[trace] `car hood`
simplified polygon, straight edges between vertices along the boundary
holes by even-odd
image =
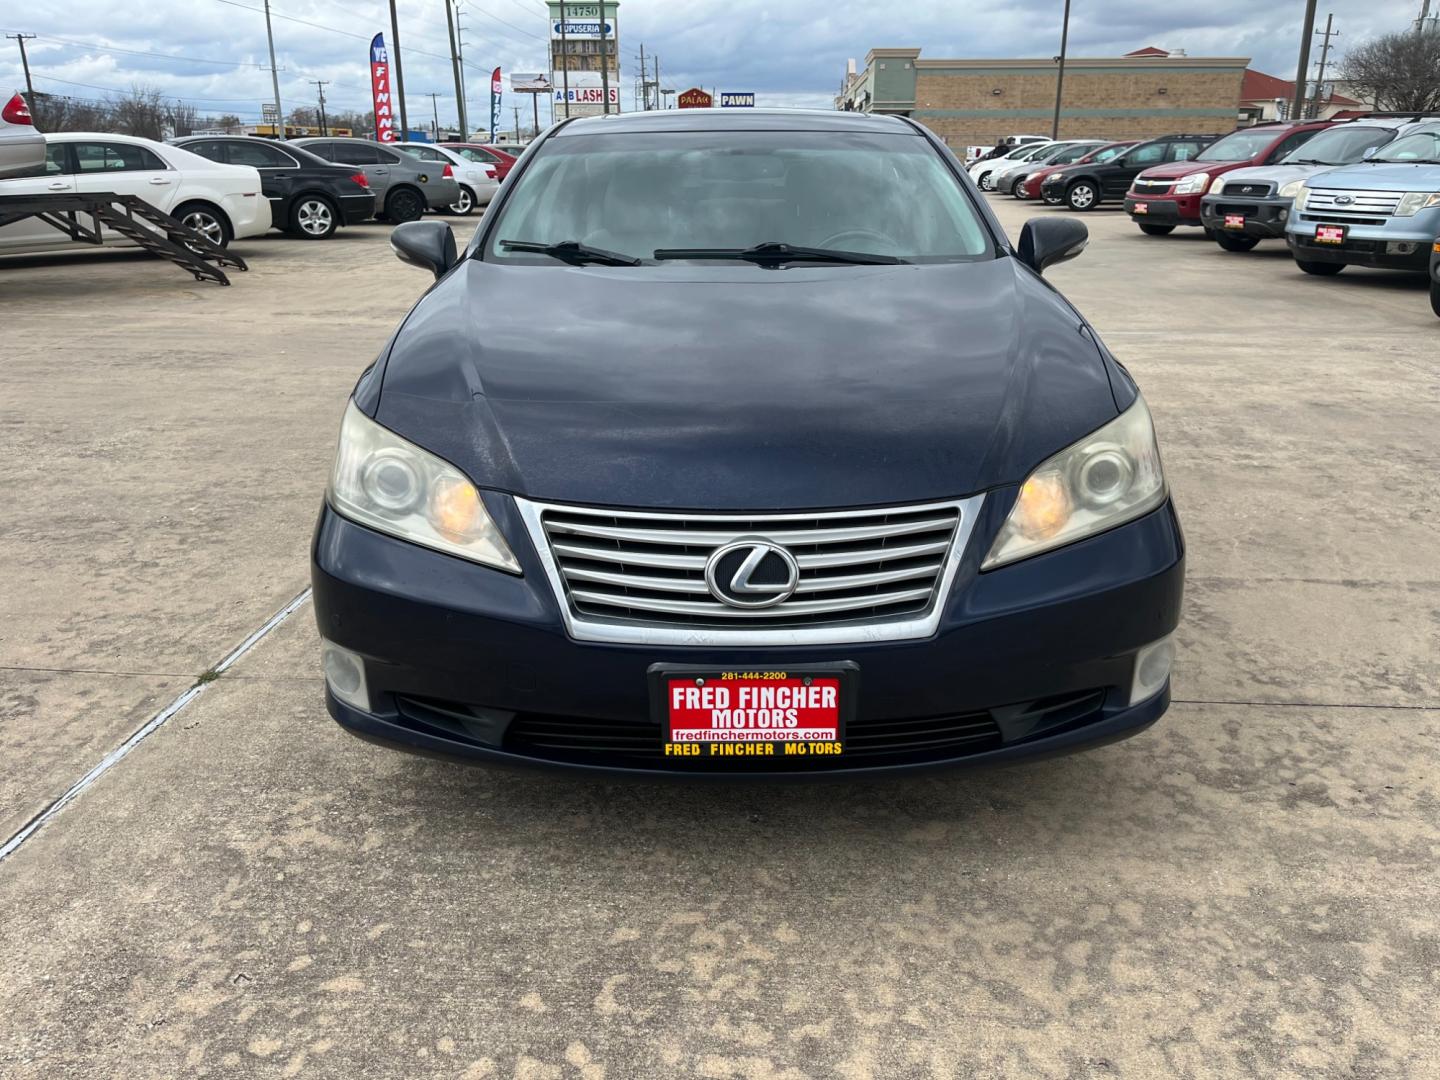
[[[755,266],[578,267],[518,266],[465,260],[422,300],[397,335],[383,370],[376,420],[463,469],[477,484],[543,500],[635,507],[754,509],[843,507],[949,498],[1019,481],[1041,460],[1112,418],[1117,410],[1101,351],[1068,304],[1010,256],[975,263],[763,269]]]
[[[1430,192],[1440,190],[1440,166],[1435,165],[1402,163],[1374,163],[1348,166],[1327,172],[1318,186],[1331,189],[1402,191],[1423,191]]]
[[[1295,180],[1302,179],[1336,168],[1332,165],[1271,165],[1242,168],[1226,173],[1227,181],[1237,183],[1248,182],[1267,182],[1275,185],[1277,189]]]
[[[1214,161],[1202,162],[1193,160],[1173,162],[1151,167],[1140,174],[1141,179],[1179,179],[1198,172],[1204,172],[1214,175],[1218,173],[1227,173],[1246,163],[1242,162],[1228,162]]]

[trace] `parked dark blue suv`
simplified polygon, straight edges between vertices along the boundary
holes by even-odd
[[[1138,732],[1164,714],[1183,587],[1184,548],[1144,399],[1083,318],[1039,274],[1085,247],[1086,229],[1075,219],[1038,219],[1013,248],[952,154],[908,119],[841,113],[687,110],[563,122],[530,147],[463,253],[444,223],[416,222],[394,229],[396,252],[438,278],[354,389],[313,547],[314,594],[331,715],[351,732],[398,747],[474,760],[703,777],[849,775],[1038,756],[1101,744]]]

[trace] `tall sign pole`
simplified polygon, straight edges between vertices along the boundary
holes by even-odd
[[[266,23],[272,85],[276,115],[277,138],[283,142],[286,138],[280,100],[280,93],[278,83],[278,72],[276,64],[269,0],[264,0],[264,11]]]
[[[1316,31],[1316,35],[1323,38],[1314,95],[1312,96],[1311,118],[1318,119],[1321,107],[1324,80],[1328,61],[1328,54],[1331,48],[1331,37],[1340,36],[1339,32],[1333,31],[1333,13],[1328,13],[1326,27],[1323,32]]]
[[[1052,125],[1052,140],[1058,140],[1061,114],[1064,76],[1068,45],[1068,26],[1071,5],[1070,0],[1065,0],[1062,27],[1062,36],[1060,53],[1057,59],[1058,64],[1056,97]]]
[[[18,32],[14,34],[7,34],[6,37],[17,41],[22,61],[22,65],[27,91],[27,101],[32,117],[33,122],[38,125],[40,121],[40,112],[33,87],[33,83],[29,67],[25,44],[26,40],[32,39],[37,35]]]
[[[1314,29],[1317,0],[1307,0],[1292,107],[1290,120],[1298,121],[1303,118],[1306,84],[1308,75],[1310,50]]]
[[[560,0],[559,4],[560,20],[560,32],[562,76],[563,84],[564,113],[566,120],[570,118],[569,59],[568,45],[566,33],[566,23],[567,17],[565,0]]]
[[[457,41],[455,20],[452,10],[451,0],[445,0],[446,11],[457,104],[457,112],[462,138],[468,138],[469,129],[467,122],[461,67]]]
[[[602,109],[604,116],[609,114],[609,58],[607,44],[607,34],[606,3],[602,0],[599,6],[599,22],[602,95]]]
[[[400,39],[398,29],[398,18],[396,8],[396,0],[389,0],[389,6],[392,31],[392,46],[396,54],[391,63],[393,67],[395,92],[394,98],[398,107],[400,119],[400,141],[408,142],[408,122],[406,109]]]

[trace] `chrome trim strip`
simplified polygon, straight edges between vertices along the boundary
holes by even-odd
[[[740,537],[736,532],[626,528],[551,520],[550,533],[650,543],[689,545],[723,545]],[[949,517],[883,525],[815,530],[782,531],[764,530],[764,537],[778,544],[847,542],[935,531],[952,527],[954,520]]]
[[[936,503],[794,513],[770,513],[763,511],[742,514],[680,513],[668,511],[632,511],[543,503],[516,496],[512,497],[556,599],[568,636],[579,641],[671,647],[753,648],[887,642],[926,638],[936,631],[986,496],[982,494],[963,499]],[[542,513],[592,513],[621,518],[674,518],[679,521],[746,522],[762,517],[774,521],[800,521],[826,517],[849,518],[929,511],[958,510],[959,519],[946,551],[943,570],[933,589],[933,601],[926,612],[910,618],[843,625],[763,628],[738,626],[734,629],[602,621],[577,614],[569,601],[561,571],[542,522]],[[832,563],[806,563],[802,558],[801,565],[844,565]]]
[[[794,615],[833,613],[887,606],[928,598],[932,593],[932,587],[889,593],[798,602],[786,601],[783,613]],[[669,600],[631,596],[622,598],[626,607],[663,613],[684,613],[723,618],[751,618],[774,617],[776,608],[740,609],[728,607],[713,601],[704,602]],[[572,588],[569,594],[575,599],[618,607],[615,595]]]

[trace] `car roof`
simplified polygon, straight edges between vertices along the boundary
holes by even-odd
[[[901,134],[918,134],[917,128],[899,117],[863,113],[820,110],[743,108],[714,108],[646,111],[565,121],[550,133],[553,137],[627,132],[733,130],[844,131]]]

